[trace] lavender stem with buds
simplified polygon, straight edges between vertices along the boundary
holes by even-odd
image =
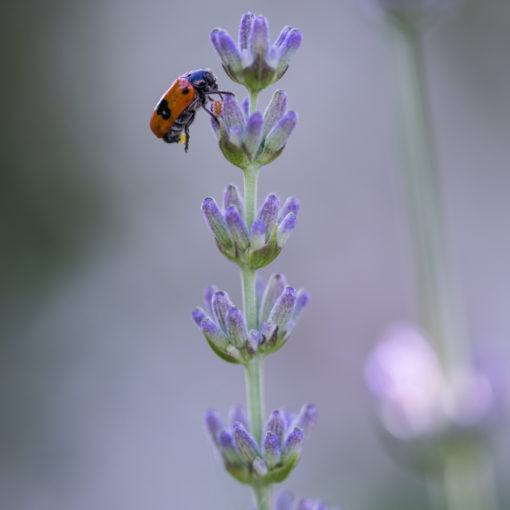
[[[308,404],[295,416],[284,410],[275,410],[267,421],[264,408],[263,357],[281,348],[286,341],[308,300],[308,292],[287,285],[284,275],[273,275],[263,289],[256,270],[267,265],[278,256],[295,227],[300,202],[291,196],[280,206],[280,198],[274,194],[269,195],[257,210],[257,182],[259,169],[281,155],[298,119],[294,111],[287,111],[287,94],[277,90],[263,115],[257,108],[259,91],[280,79],[287,70],[290,58],[300,45],[301,37],[300,31],[286,25],[273,45],[269,45],[269,28],[265,17],[247,13],[242,16],[238,47],[226,31],[218,28],[211,31],[211,40],[222,62],[224,70],[232,80],[245,86],[249,93],[241,107],[233,96],[228,95],[223,98],[221,113],[210,122],[226,159],[244,172],[244,195],[240,194],[236,186],[230,185],[225,189],[222,209],[210,196],[201,204],[205,220],[214,236],[218,249],[230,260],[239,266],[242,279],[243,313],[232,303],[225,292],[209,285],[204,295],[206,308],[196,308],[191,315],[214,352],[225,361],[244,365],[248,413],[246,420],[238,407],[232,409],[230,428],[225,426],[215,410],[206,413],[206,427],[223,460],[225,469],[239,481],[252,486],[258,510],[272,510],[272,484],[284,481],[295,466],[300,456],[305,435],[315,422],[317,412],[315,406]]]

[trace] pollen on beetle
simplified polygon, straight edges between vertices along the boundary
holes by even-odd
[[[183,133],[181,133],[180,136],[180,143],[185,144],[186,140],[186,135]]]
[[[222,112],[222,101],[220,100],[215,100],[213,103],[213,113],[219,116]]]

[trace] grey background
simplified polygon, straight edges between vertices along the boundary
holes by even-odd
[[[200,201],[209,194],[219,198],[226,183],[242,184],[240,171],[222,159],[207,119],[201,114],[193,126],[190,152],[158,142],[148,130],[149,114],[160,95],[179,74],[198,67],[214,67],[221,85],[242,96],[242,89],[228,81],[207,38],[211,27],[220,26],[236,35],[240,14],[249,9],[268,16],[274,39],[282,26],[288,23],[303,30],[304,42],[279,86],[288,92],[290,106],[299,112],[299,123],[282,157],[261,171],[260,198],[270,191],[299,197],[302,204],[298,227],[281,256],[264,274],[283,270],[292,284],[309,288],[313,300],[288,345],[266,362],[267,410],[283,404],[295,409],[308,400],[317,403],[321,417],[298,467],[286,484],[300,495],[319,496],[346,509],[426,509],[424,484],[418,477],[392,460],[377,439],[373,407],[362,378],[364,358],[388,321],[415,318],[414,287],[409,242],[398,171],[389,51],[383,27],[362,0],[298,2],[194,1],[96,1],[3,2],[2,27],[1,219],[0,468],[0,507],[11,510],[249,509],[252,495],[223,472],[201,426],[204,409],[214,407],[225,415],[230,405],[245,400],[242,369],[224,364],[211,353],[189,316],[207,283],[215,283],[240,302],[238,270],[217,252],[200,214]],[[428,33],[425,47],[452,266],[471,340],[477,349],[507,365],[509,357],[510,163],[510,4],[502,0],[472,1]],[[509,501],[507,478],[510,456],[507,434],[497,433],[492,444],[501,495]],[[263,92],[260,105],[264,107],[272,92]]]

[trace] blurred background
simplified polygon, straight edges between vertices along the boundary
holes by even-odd
[[[415,290],[410,244],[399,176],[389,48],[383,26],[364,0],[297,2],[218,0],[214,2],[29,0],[2,3],[2,92],[0,216],[1,243],[0,438],[0,507],[11,510],[206,509],[238,510],[251,507],[251,493],[224,473],[203,430],[203,412],[212,406],[225,415],[230,405],[244,401],[243,370],[216,359],[189,316],[194,306],[201,304],[204,285],[214,282],[240,303],[239,271],[217,251],[200,212],[200,201],[209,194],[219,199],[226,183],[242,184],[241,172],[223,159],[204,113],[193,124],[190,153],[157,140],[147,126],[155,102],[178,75],[195,68],[213,67],[221,86],[242,95],[243,90],[228,80],[209,41],[209,30],[217,25],[236,35],[241,14],[248,10],[268,16],[274,38],[286,23],[302,29],[304,42],[279,86],[289,92],[289,106],[299,112],[299,124],[281,158],[261,171],[259,199],[269,192],[300,197],[302,206],[298,227],[279,259],[263,272],[284,271],[292,285],[309,288],[313,299],[287,346],[266,361],[267,410],[284,404],[295,410],[308,401],[318,404],[320,418],[298,468],[285,484],[300,496],[321,497],[346,509],[427,509],[425,485],[417,475],[394,461],[378,439],[374,408],[363,379],[364,359],[389,321],[416,319]],[[426,33],[425,50],[452,268],[474,350],[508,368],[510,357],[510,199],[510,4],[503,0],[467,0],[459,10]],[[490,442],[503,509],[510,507],[510,438],[499,429]],[[273,88],[260,95],[263,108]]]

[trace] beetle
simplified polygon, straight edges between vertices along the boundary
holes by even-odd
[[[185,149],[187,153],[189,146],[189,128],[193,121],[197,110],[201,107],[206,111],[217,121],[216,114],[207,109],[206,105],[212,94],[223,94],[234,95],[230,92],[219,91],[216,78],[210,69],[198,69],[179,76],[163,95],[154,108],[150,121],[150,128],[155,135],[168,143],[178,143],[184,138]]]

